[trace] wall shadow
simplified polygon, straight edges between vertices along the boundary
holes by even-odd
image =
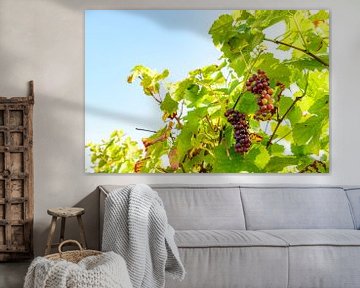
[[[87,243],[87,249],[91,249],[98,250],[99,246],[99,235],[98,231],[99,223],[99,191],[97,187],[95,190],[90,193],[84,198],[71,207],[80,207],[85,209],[85,214],[81,216],[84,223],[86,239]],[[80,242],[80,231],[78,223],[76,217],[67,218],[66,222],[65,235],[65,240],[71,239]],[[39,249],[39,246],[37,244],[36,255],[43,255],[45,250],[47,238],[49,233],[51,216],[49,216],[49,222],[48,226],[45,230],[39,231],[35,231],[37,238],[43,243],[40,247],[44,249]],[[56,229],[53,240],[53,243],[57,243],[59,241],[60,229],[60,219],[58,219]],[[53,248],[51,253],[57,253],[57,249]],[[64,249],[69,251],[69,248]],[[78,249],[74,247],[73,249]]]
[[[102,1],[100,5],[97,1],[79,1],[57,0],[58,4],[73,10],[120,10],[133,15],[135,17],[145,18],[154,23],[169,30],[186,31],[191,32],[199,36],[208,38],[209,36],[208,32],[214,20],[218,18],[218,16],[225,13],[229,13],[230,10],[219,9],[219,10],[204,8],[194,8],[188,7],[179,9],[173,8],[164,8],[164,4],[149,3],[148,1],[144,1],[144,3],[135,3],[131,2],[127,3],[121,3],[109,0],[107,1]],[[205,13],[195,13],[200,9]]]

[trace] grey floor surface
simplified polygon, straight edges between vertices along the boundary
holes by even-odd
[[[19,288],[23,287],[24,278],[27,271],[28,266],[31,265],[29,261],[25,262],[4,263],[0,263],[0,288]]]

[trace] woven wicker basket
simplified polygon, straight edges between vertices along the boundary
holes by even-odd
[[[47,259],[56,261],[57,260],[65,260],[70,262],[77,263],[83,259],[89,256],[94,256],[102,254],[102,252],[94,250],[87,250],[83,249],[81,245],[78,241],[74,240],[66,240],[61,243],[58,248],[58,253],[56,253],[45,256]],[[69,251],[62,251],[62,249],[63,245],[68,244],[70,243],[75,244],[79,247],[79,250]]]

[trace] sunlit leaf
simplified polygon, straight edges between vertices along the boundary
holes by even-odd
[[[236,108],[241,112],[247,114],[254,114],[258,109],[258,107],[256,99],[254,95],[255,94],[249,93],[251,92],[246,92],[240,96],[240,99]]]
[[[170,116],[174,115],[177,111],[178,107],[178,102],[173,100],[170,95],[171,94],[167,93],[160,106],[161,110],[164,112],[165,116],[166,116],[164,120],[169,116]]]
[[[267,165],[270,160],[270,156],[267,149],[263,146],[260,146],[259,149],[260,153],[256,156],[255,161],[255,165],[262,169]]]
[[[303,122],[295,124],[293,128],[293,136],[294,140],[298,145],[302,145],[307,144],[309,140],[313,138],[313,137],[318,139],[319,135],[319,133],[321,130],[322,119],[318,117],[314,116]]]

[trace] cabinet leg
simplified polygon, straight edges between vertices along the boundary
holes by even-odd
[[[50,254],[51,250],[52,239],[53,239],[54,234],[56,226],[57,217],[53,216],[51,222],[50,229],[48,237],[47,244],[45,252],[45,256],[46,255]]]

